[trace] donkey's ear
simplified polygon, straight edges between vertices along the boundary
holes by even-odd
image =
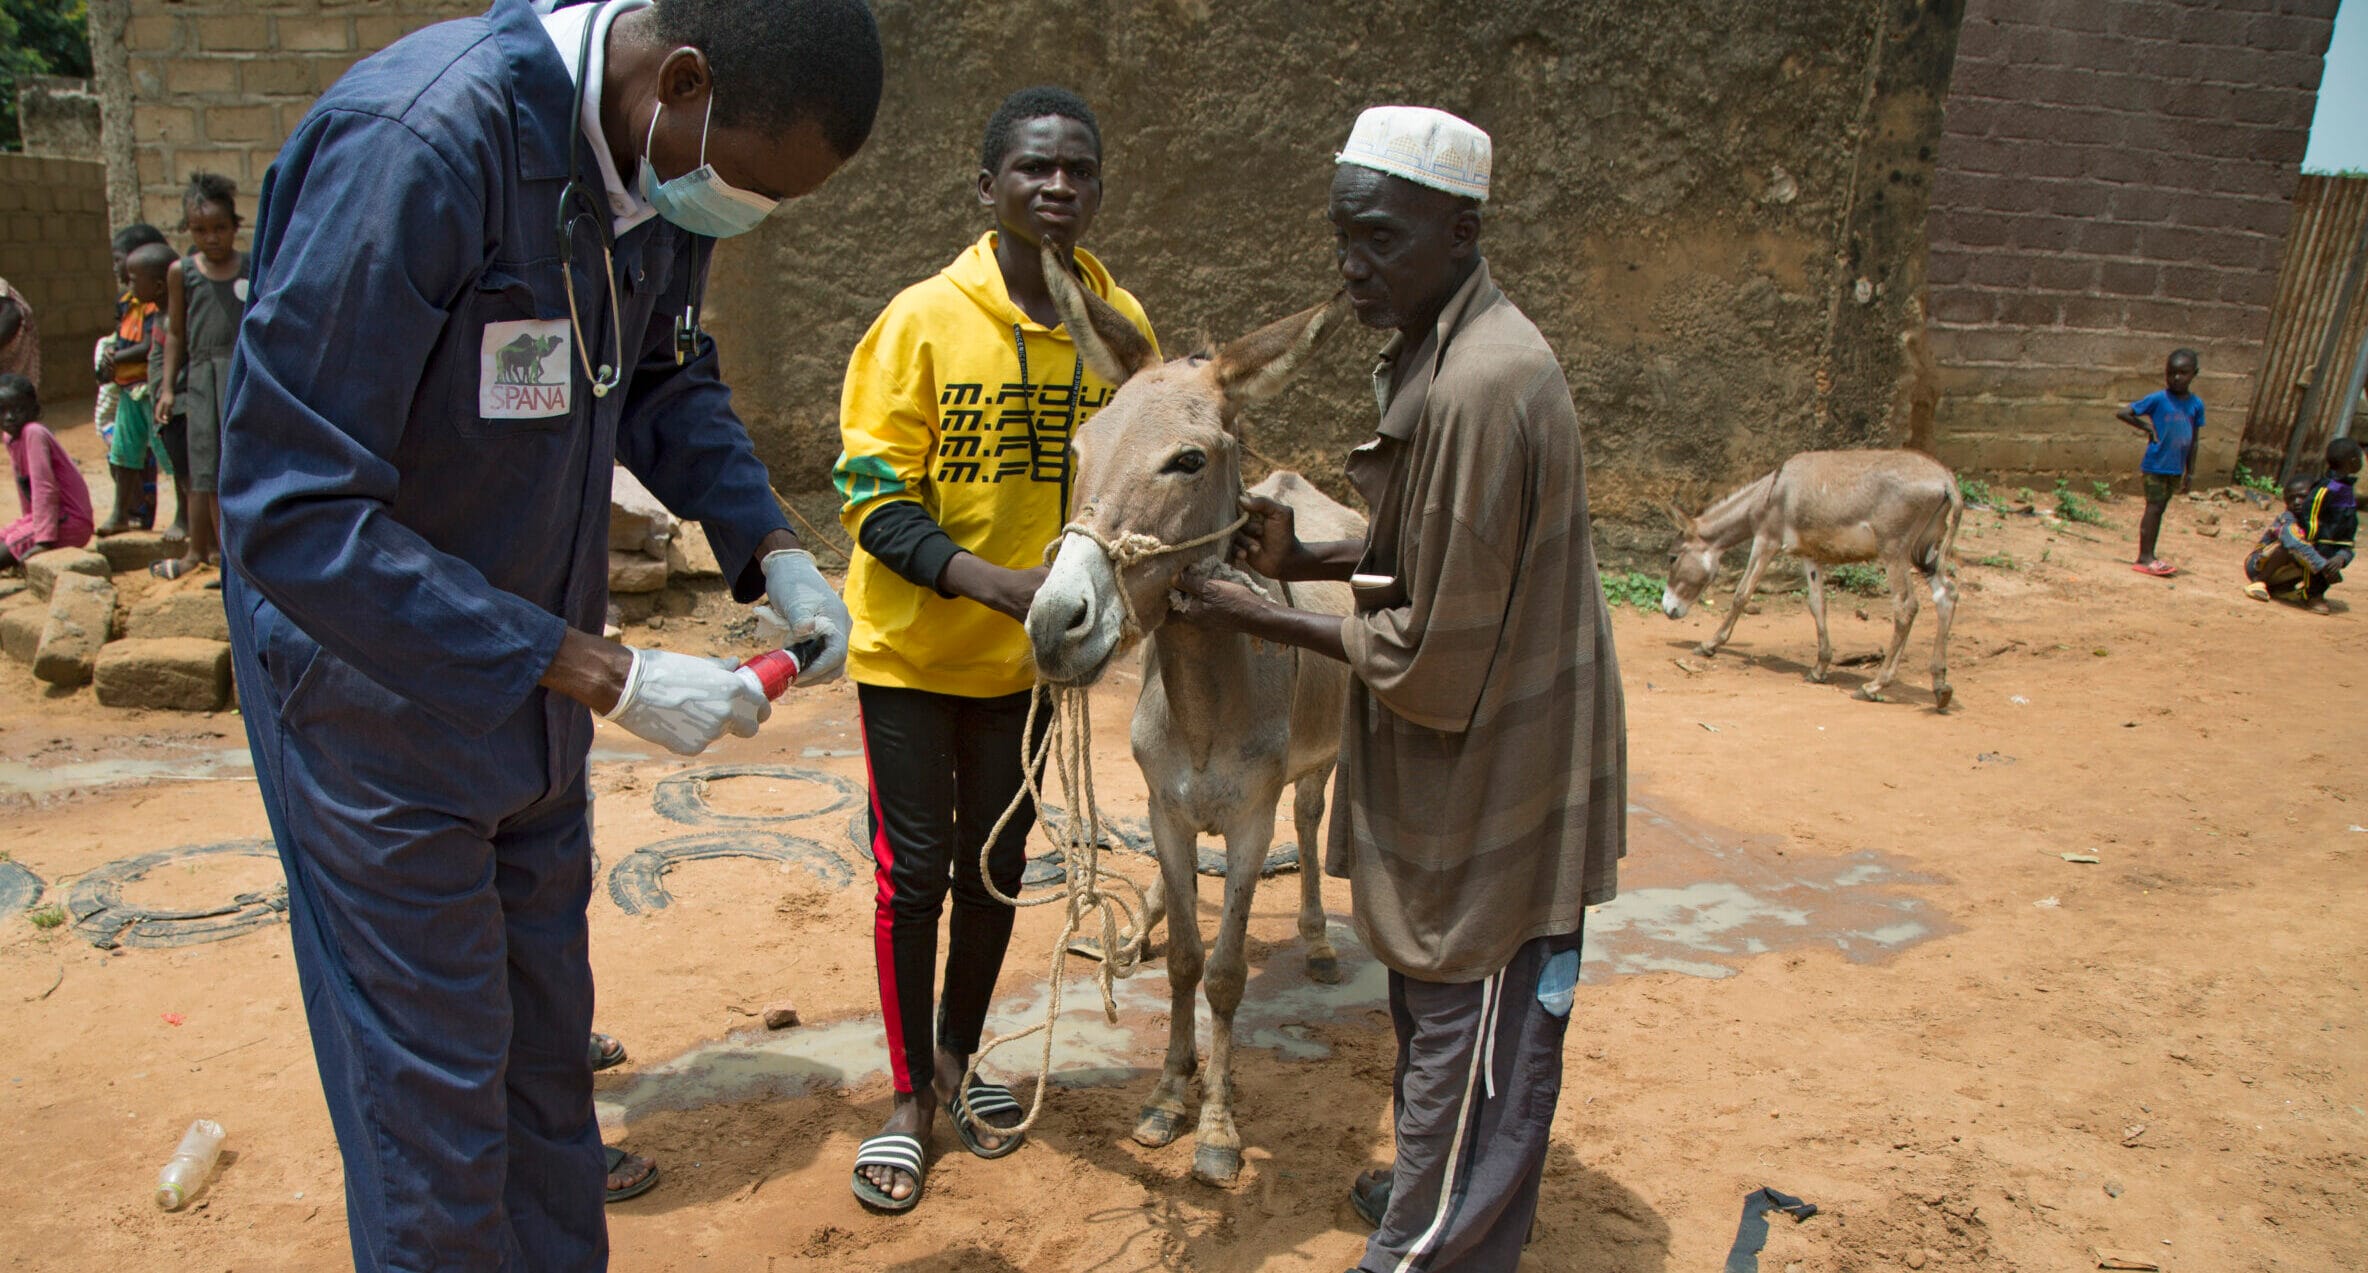
[[[1347,293],[1342,289],[1325,304],[1276,321],[1223,347],[1215,356],[1215,375],[1229,408],[1255,402],[1277,394],[1306,358],[1351,310]]]
[[[1159,362],[1157,352],[1141,332],[1112,306],[1076,281],[1069,262],[1049,241],[1042,248],[1043,271],[1051,298],[1082,358],[1094,373],[1115,387]]]
[[[1694,520],[1673,502],[1665,501],[1661,505],[1662,510],[1680,532],[1691,533]]]

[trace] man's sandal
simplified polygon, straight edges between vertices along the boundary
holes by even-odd
[[[1386,1214],[1393,1190],[1394,1176],[1390,1169],[1376,1169],[1361,1173],[1352,1181],[1349,1197],[1352,1208],[1369,1226],[1379,1229]]]
[[[647,1167],[646,1174],[626,1185],[607,1188],[604,1201],[609,1205],[639,1196],[653,1188],[658,1181],[659,1172],[654,1162],[629,1155],[623,1149],[605,1145],[607,1173],[613,1178],[628,1161],[635,1162]]]
[[[1024,1108],[1007,1087],[982,1081],[974,1083],[954,1097],[948,1108],[956,1133],[967,1150],[982,1159],[996,1159],[1014,1152],[1025,1139],[1025,1133],[1011,1134],[1009,1130],[1024,1119]],[[991,1149],[985,1146],[981,1133],[1004,1136],[1003,1144]],[[1009,1118],[1008,1122],[996,1122],[997,1118]]]
[[[926,1173],[922,1141],[908,1133],[884,1133],[862,1141],[851,1177],[852,1192],[864,1206],[888,1213],[905,1213],[919,1204],[924,1191]],[[872,1183],[863,1174],[866,1167],[883,1167],[909,1174],[914,1180],[913,1190],[906,1198],[899,1199]]]

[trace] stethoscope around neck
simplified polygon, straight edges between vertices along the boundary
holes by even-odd
[[[569,128],[570,135],[568,179],[559,196],[557,215],[558,256],[578,360],[596,398],[603,398],[621,383],[624,367],[618,297],[609,209],[583,185],[581,155],[586,143],[581,124],[590,74],[589,55],[598,20],[597,11],[587,17],[581,38]],[[572,272],[576,232],[588,222],[600,245],[609,300],[612,357],[595,369],[585,343]],[[701,318],[706,271],[704,260],[694,261],[687,305],[675,321],[674,354],[678,366],[690,359],[702,335]],[[703,251],[712,251],[711,240]]]

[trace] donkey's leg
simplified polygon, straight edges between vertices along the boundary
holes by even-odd
[[[1340,973],[1337,953],[1329,941],[1327,921],[1322,900],[1322,851],[1317,840],[1325,808],[1326,788],[1334,767],[1328,764],[1316,771],[1302,776],[1294,785],[1294,816],[1299,850],[1300,904],[1298,931],[1306,947],[1306,968],[1311,981],[1327,984],[1338,983]]]
[[[1936,611],[1936,629],[1932,669],[1932,678],[1937,710],[1947,711],[1953,698],[1953,689],[1948,681],[1946,651],[1958,595],[1958,586],[1946,561],[1929,579]]]
[[[1894,633],[1888,650],[1875,676],[1859,688],[1858,697],[1870,701],[1881,701],[1881,692],[1896,679],[1897,667],[1918,611],[1916,571],[1902,553],[1886,563],[1886,572],[1893,594]]]
[[[1755,538],[1730,611],[1715,634],[1710,639],[1696,646],[1696,653],[1706,657],[1713,656],[1730,638],[1758,586],[1762,575],[1776,554],[1766,540]]]
[[[1232,1047],[1235,1016],[1246,984],[1246,929],[1260,871],[1271,845],[1273,800],[1249,800],[1246,807],[1270,811],[1261,816],[1244,818],[1227,833],[1227,872],[1220,926],[1203,985],[1213,1018],[1209,1071],[1204,1082],[1204,1098],[1199,1117],[1193,1175],[1208,1184],[1229,1185],[1238,1174],[1242,1163],[1241,1140],[1233,1118]]]
[[[1197,1066],[1195,993],[1203,970],[1203,948],[1197,921],[1196,831],[1191,825],[1155,798],[1151,812],[1151,823],[1167,897],[1176,910],[1169,923],[1170,938],[1167,964],[1171,991],[1170,1038],[1161,1079],[1141,1113],[1133,1138],[1146,1145],[1162,1146],[1173,1142],[1184,1124],[1191,1078]]]
[[[1804,559],[1803,567],[1808,607],[1814,620],[1817,634],[1817,656],[1815,665],[1808,675],[1809,681],[1821,683],[1827,680],[1832,657],[1832,651],[1827,620],[1825,591],[1823,575],[1816,562]]]

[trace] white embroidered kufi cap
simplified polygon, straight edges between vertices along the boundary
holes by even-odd
[[[1484,202],[1488,197],[1493,146],[1487,133],[1457,116],[1433,108],[1396,105],[1369,108],[1360,114],[1344,147],[1335,156],[1337,164],[1352,164],[1394,175],[1427,187]]]

